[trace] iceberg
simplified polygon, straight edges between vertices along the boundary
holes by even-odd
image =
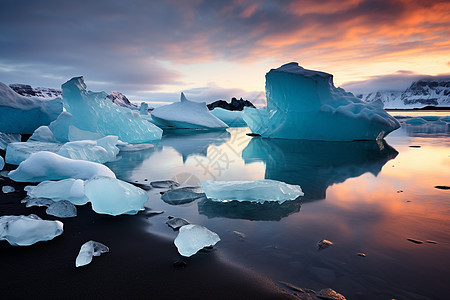
[[[100,256],[101,254],[109,252],[109,248],[101,243],[97,242],[91,240],[82,245],[81,247],[75,263],[76,267],[84,266],[85,265],[89,264],[92,260],[93,256]]]
[[[100,133],[83,130],[82,130],[72,125],[68,125],[68,130],[67,139],[72,142],[74,141],[89,140],[98,140],[106,136]],[[57,130],[56,128],[53,130]]]
[[[56,153],[60,155],[69,158],[77,160],[85,160],[99,163],[103,163],[115,160],[118,153],[119,153],[119,149],[116,145],[118,142],[118,136],[107,136],[97,140],[88,140],[68,142],[63,145]]]
[[[18,165],[22,162],[29,158],[32,154],[37,152],[46,151],[55,153],[59,151],[63,144],[35,141],[28,141],[26,142],[17,142],[8,144],[6,151],[5,159],[6,163],[14,165]]]
[[[8,144],[11,143],[16,142],[20,142],[21,140],[21,135],[19,134],[8,134],[0,132],[0,150],[6,150]]]
[[[190,101],[185,97],[184,93],[181,93],[181,100],[178,102],[156,108],[151,112],[151,116],[155,124],[167,128],[198,129],[224,129],[229,126],[210,113],[205,102],[196,102]]]
[[[75,77],[62,85],[64,107],[67,111],[62,114],[53,122],[49,126],[58,141],[65,142],[69,141],[69,129],[71,125],[81,130],[106,135],[115,135],[122,141],[130,143],[143,143],[151,141],[160,140],[162,135],[162,130],[153,124],[141,118],[138,112],[115,104],[105,99],[107,94],[103,92],[94,92],[86,90],[86,85],[82,77]]]
[[[75,206],[69,201],[65,200],[60,200],[62,201],[55,202],[50,205],[46,210],[46,214],[62,218],[68,218],[77,216],[77,210]]]
[[[61,235],[63,232],[63,223],[59,221],[55,221],[43,220],[36,215],[22,216],[0,216],[0,240],[6,240],[13,246],[28,246],[40,241],[47,241],[52,239],[57,236]]]
[[[44,181],[40,183],[36,186],[28,186],[24,189],[27,191],[27,195],[31,198],[47,198],[56,201],[66,200],[70,201],[73,205],[82,205],[86,204],[90,200],[85,196],[84,185],[84,180],[70,178],[58,181]]]
[[[175,238],[174,243],[178,250],[178,251],[182,256],[189,257],[195,254],[200,250],[206,247],[214,246],[218,242],[220,241],[220,237],[215,233],[204,227],[200,225],[194,225],[191,224],[180,227],[178,236]]]
[[[2,156],[0,156],[0,171],[3,170],[5,163],[5,162]]]
[[[211,112],[211,114],[212,114],[225,123],[229,126],[232,127],[243,127],[247,126],[247,125],[243,118],[243,112],[241,111],[235,111],[227,110],[219,107],[215,107]]]
[[[235,201],[245,201],[261,203],[268,201],[275,201],[281,204],[282,203],[289,200],[294,200],[304,195],[300,186],[298,185],[291,185],[283,182],[267,179],[262,180],[248,181],[200,181],[207,198],[213,201],[226,202]]]
[[[63,109],[62,99],[58,98],[51,100],[44,100],[26,97],[18,94],[8,86],[0,82],[0,132],[6,133],[27,134],[32,134],[40,125],[47,125],[51,122],[56,119]]]
[[[57,143],[57,141],[53,133],[48,126],[41,126],[35,130],[32,135],[29,139],[29,141],[35,141],[44,142]]]
[[[87,180],[95,176],[103,176],[115,178],[115,174],[107,167],[98,163],[87,161],[70,159],[48,151],[41,151],[33,154],[19,165],[18,168],[9,173],[9,177],[13,180],[19,182],[39,182],[47,180],[58,180],[70,178]]]
[[[379,101],[368,103],[363,101],[351,94],[340,88],[336,88],[333,83],[333,76],[327,73],[304,69],[296,63],[288,63],[277,69],[270,70],[266,75],[266,90],[267,106],[261,109],[244,107],[244,119],[252,132],[268,138],[297,139],[331,141],[377,140],[384,138],[387,134],[400,127],[399,122],[383,110],[383,104]]]
[[[107,214],[115,216],[123,214],[134,215],[140,211],[144,210],[144,205],[148,198],[147,192],[131,184],[114,178],[104,177],[95,177],[85,182],[85,194],[91,203],[94,211],[100,214]]]

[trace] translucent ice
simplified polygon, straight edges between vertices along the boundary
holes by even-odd
[[[190,222],[183,218],[176,217],[176,218],[169,219],[169,220],[165,223],[173,229],[175,230],[178,229],[183,226],[190,224]]]
[[[15,192],[15,188],[11,186],[5,185],[6,186],[2,186],[2,192],[6,194],[6,193],[10,193]]]
[[[177,187],[181,186],[180,185],[179,183],[172,180],[164,180],[160,181],[154,181],[150,183],[151,186],[155,188],[162,188],[171,189]]]
[[[103,176],[115,178],[115,174],[107,167],[98,163],[80,160],[75,160],[63,157],[57,154],[50,152],[44,151],[32,154],[29,158],[22,162],[17,169],[10,172],[9,176],[12,180],[20,182],[39,182],[47,180],[58,180],[70,178],[87,180],[95,176]]]
[[[22,200],[21,203],[25,203],[26,205],[26,207],[32,207],[34,206],[41,207],[43,206],[48,207],[54,203],[54,201],[48,198],[32,198],[28,196]]]
[[[205,193],[207,198],[214,201],[225,202],[236,200],[237,201],[246,201],[263,203],[267,201],[277,201],[278,203],[282,203],[288,200],[294,200],[298,197],[304,195],[300,186],[287,184],[283,182],[274,180],[264,179],[265,180],[245,181],[202,181],[201,184]]]
[[[15,165],[19,165],[23,161],[30,157],[31,154],[36,153],[41,151],[58,152],[62,145],[63,144],[37,141],[29,141],[25,142],[20,142],[12,143],[8,144],[6,151],[5,159],[7,163]]]
[[[204,193],[200,193],[194,192],[189,188],[188,188],[182,187],[184,188],[179,188],[167,191],[161,197],[161,199],[165,202],[169,204],[176,205],[189,203],[194,201],[197,199],[204,197],[205,195]]]
[[[49,126],[56,138],[62,142],[67,142],[69,137],[69,128],[71,124],[81,130],[106,135],[113,135],[118,136],[120,140],[130,143],[140,143],[157,140],[161,139],[162,131],[161,129],[140,117],[139,112],[117,105],[105,99],[107,94],[103,92],[95,92],[87,91],[82,77],[75,77],[68,81],[62,85],[64,107],[67,112],[60,116]]]
[[[74,142],[72,141],[91,140],[98,140],[106,136],[100,133],[87,131],[79,129],[76,126],[70,125],[68,127],[68,140]]]
[[[62,218],[66,218],[73,217],[77,216],[77,210],[75,206],[69,201],[65,200],[60,200],[62,201],[55,202],[50,205],[46,210],[47,214]]]
[[[20,142],[21,140],[21,135],[19,134],[8,134],[0,132],[0,149],[2,150],[6,150],[8,144],[11,143],[16,142]]]
[[[333,83],[333,76],[327,73],[303,69],[296,63],[288,63],[277,69],[270,70],[266,75],[266,85],[267,107],[261,109],[249,108],[244,109],[244,119],[253,132],[263,137],[274,138],[338,141],[369,140],[376,140],[382,138],[392,131],[400,127],[398,121],[383,110],[382,102],[367,103],[340,88],[336,88]]]
[[[9,133],[32,134],[35,129],[42,125],[47,125],[51,122],[56,119],[63,109],[62,100],[58,98],[51,100],[43,100],[22,96],[17,93],[8,86],[0,82],[0,132]]]
[[[415,125],[422,125],[428,122],[423,118],[421,117],[416,117],[414,118],[408,119],[406,122],[406,124]]]
[[[97,242],[91,240],[91,241],[85,243],[81,247],[75,263],[76,267],[84,266],[85,265],[89,264],[92,260],[93,256],[100,256],[101,254],[109,252],[109,248],[101,243]]]
[[[212,114],[221,120],[229,126],[232,127],[243,127],[247,126],[247,125],[243,118],[243,112],[241,111],[233,111],[227,110],[219,107],[215,107],[211,112],[211,114]]]
[[[197,253],[197,252],[205,247],[213,246],[220,240],[219,236],[215,233],[204,227],[199,225],[185,225],[180,228],[178,236],[175,238],[174,243],[177,247],[178,251],[182,256],[189,257]]]
[[[41,127],[37,128],[29,139],[31,141],[36,141],[45,142],[56,143],[57,141],[53,133],[48,126],[39,126]]]
[[[147,193],[143,190],[126,182],[114,178],[104,177],[96,177],[85,182],[85,193],[92,205],[92,209],[96,212],[102,214],[107,214],[115,216],[117,215],[126,214],[133,215],[144,209],[144,204],[148,199]]]
[[[22,216],[4,216],[0,217],[0,240],[7,240],[12,246],[28,246],[40,241],[47,241],[52,239],[57,236],[62,234],[63,230],[63,223],[59,221],[53,221],[43,220],[36,215]]]
[[[54,201],[67,200],[76,205],[84,205],[89,201],[85,195],[84,188],[84,180],[70,178],[58,181],[44,181],[40,183],[36,186],[27,186],[26,188],[28,196],[32,198],[48,198]]]
[[[139,110],[141,115],[148,115],[148,103],[144,102],[141,102],[141,104]]]
[[[210,113],[205,102],[196,102],[190,101],[185,97],[184,93],[181,93],[181,100],[178,102],[156,108],[152,111],[151,116],[155,123],[163,127],[182,128],[214,129],[224,129],[228,127],[225,123]]]
[[[0,171],[4,168],[5,162],[2,156],[0,156]]]
[[[117,145],[121,152],[134,152],[146,150],[154,148],[154,146],[155,145],[146,143],[142,144],[130,144],[122,142],[119,141],[119,143]]]
[[[119,148],[115,146],[117,145],[118,140],[117,136],[107,136],[97,140],[90,140],[76,141],[65,143],[57,152],[59,155],[73,159],[80,160],[85,160],[94,162],[103,163],[110,161],[114,161],[116,157],[119,152]]]

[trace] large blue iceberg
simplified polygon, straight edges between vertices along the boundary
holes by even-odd
[[[400,127],[399,122],[383,110],[383,104],[379,102],[367,103],[340,88],[336,88],[333,83],[333,76],[327,73],[304,69],[296,63],[288,63],[277,69],[270,70],[266,75],[266,88],[267,106],[261,109],[244,107],[244,119],[253,132],[267,138],[301,139],[312,140],[335,141],[373,140],[381,139],[394,130]]]
[[[160,140],[162,135],[162,130],[153,124],[141,118],[138,112],[115,104],[105,99],[107,94],[103,92],[97,92],[87,91],[82,77],[75,77],[68,81],[62,85],[64,107],[67,112],[61,114],[49,127],[58,141],[65,142],[69,142],[69,129],[73,126],[80,130],[95,133],[100,133],[104,135],[116,135],[121,141],[131,143],[142,143],[151,141]]]
[[[8,86],[0,82],[0,132],[7,133],[32,134],[35,129],[42,125],[47,125],[58,117],[58,115],[62,112],[63,108],[62,102],[60,98],[49,100],[43,100],[22,96],[17,93]]]

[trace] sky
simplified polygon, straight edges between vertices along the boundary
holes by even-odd
[[[159,1],[139,0],[80,0],[76,1],[54,0],[2,0],[0,12],[0,81],[7,84],[24,83],[36,86],[59,88],[61,84],[73,77],[83,75],[89,90],[110,92],[114,90],[122,92],[131,100],[138,101],[172,102],[179,100],[179,93],[183,90],[189,99],[210,102],[220,99],[228,100],[232,97],[243,98],[256,102],[264,100],[265,74],[271,69],[296,60],[304,68],[319,70],[333,74],[335,84],[356,93],[384,89],[405,89],[413,80],[426,76],[450,75],[450,2],[446,0],[304,0],[300,1],[286,0],[267,1],[237,0],[222,1],[208,0]]]

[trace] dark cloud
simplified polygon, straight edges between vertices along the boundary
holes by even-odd
[[[446,80],[450,80],[450,74],[445,74],[434,76],[426,75],[422,74],[418,74],[414,72],[406,70],[400,70],[393,74],[373,76],[366,80],[349,82],[342,84],[341,87],[348,91],[352,92],[356,94],[363,94],[372,92],[377,91],[402,91],[409,87],[412,82],[423,79]]]

